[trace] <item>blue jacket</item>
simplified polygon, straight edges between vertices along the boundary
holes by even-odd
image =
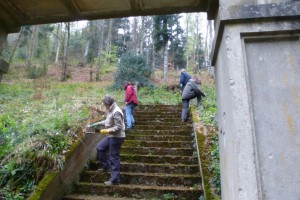
[[[182,72],[180,76],[180,85],[182,90],[183,90],[188,81],[192,78],[191,77],[187,72]]]

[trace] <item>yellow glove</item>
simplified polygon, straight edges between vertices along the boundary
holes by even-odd
[[[104,129],[100,130],[100,133],[103,134],[108,134],[109,132],[109,130],[107,129]]]

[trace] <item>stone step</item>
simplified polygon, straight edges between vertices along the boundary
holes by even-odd
[[[174,174],[148,173],[141,173],[125,172],[121,172],[121,184],[147,185],[160,186],[170,186],[179,187],[177,186],[183,187],[186,185],[190,185],[192,186],[196,184],[199,185],[201,184],[201,180],[199,176],[200,175],[188,174],[178,174],[172,173]],[[80,175],[80,182],[95,183],[103,183],[108,180],[109,180],[110,176],[110,172],[85,171]]]
[[[138,119],[138,118],[145,119],[161,119],[170,118],[177,119],[179,118],[180,120],[181,114],[182,113],[172,114],[174,113],[170,114],[164,114],[166,113],[158,114],[152,113],[144,114],[134,113],[133,116]]]
[[[80,175],[79,180],[74,187],[74,194],[64,197],[65,200],[79,200],[77,199],[96,200],[128,200],[137,199],[160,200],[172,199],[189,200],[197,200],[204,195],[201,186],[201,179],[199,163],[195,152],[193,140],[193,126],[189,123],[181,123],[181,105],[172,106],[164,105],[139,105],[134,111],[134,115],[136,123],[133,129],[126,129],[126,138],[120,152],[121,162],[121,185],[107,186],[102,182],[109,180],[110,176],[110,172],[100,172],[96,171],[100,166],[99,161],[93,161],[89,163],[89,168],[84,170]]]
[[[127,129],[125,130],[126,134],[126,136],[138,134],[147,135],[183,135],[188,136],[192,134],[193,132],[192,130],[188,131],[184,130],[152,130],[139,130],[134,128],[132,129]]]
[[[173,126],[184,126],[182,127],[188,126],[186,122],[182,122],[181,120],[175,121],[169,121],[169,122],[157,120],[147,120],[141,121],[137,120],[135,123],[135,125],[158,125]]]
[[[134,185],[123,184],[111,186],[107,186],[102,183],[96,184],[98,183],[89,183],[79,182],[74,188],[77,194],[103,195],[115,196],[119,196],[133,198],[143,198],[152,199],[156,198],[160,199],[164,199],[164,195],[169,194],[173,194],[177,199],[184,200],[191,200],[189,199],[195,200],[199,199],[203,195],[203,191],[200,185],[191,186],[187,187],[174,187],[156,186]]]
[[[147,163],[135,162],[137,163],[131,162],[123,162],[121,159],[121,172],[125,172],[146,173],[163,173],[168,174],[172,173],[177,174],[185,174],[183,173],[192,174],[198,174],[200,177],[199,172],[199,168],[198,163],[189,165],[185,164],[178,164],[180,163],[172,164],[151,163]],[[99,168],[100,164],[98,161],[92,161],[90,164],[90,170],[96,170]]]
[[[73,195],[69,195],[62,198],[62,200],[137,200],[134,198],[126,198],[124,197],[120,198],[116,198],[107,196],[91,195],[71,194]]]
[[[174,123],[182,123],[182,122],[181,118],[158,118],[160,119],[156,118],[148,118],[138,117],[140,118],[135,118],[136,123],[137,122],[141,122],[154,123],[154,122],[163,123],[171,122]],[[126,123],[126,120],[125,121]]]
[[[169,164],[180,164],[178,163],[185,164],[197,164],[198,162],[197,157],[191,156],[182,156],[164,155],[143,155],[125,154],[121,154],[120,157],[121,157],[121,161],[126,162],[131,162],[138,163],[136,162],[149,163],[159,163],[164,164],[162,163]]]
[[[193,148],[193,146],[192,142],[180,141],[149,141],[131,140],[125,140],[125,141],[122,146],[123,147],[154,147],[171,148]]]
[[[169,110],[178,109],[182,108],[182,105],[180,104],[176,105],[140,105],[137,107],[135,107],[139,110],[150,110],[148,111],[157,110],[164,110],[162,109]]]
[[[194,152],[194,149],[192,148],[169,148],[151,147],[122,147],[121,149],[121,153],[123,154],[127,154],[144,155],[175,155],[188,156],[192,156]]]
[[[153,124],[155,125],[136,125],[132,128],[134,129],[143,130],[178,130],[193,131],[193,127],[187,124],[182,126],[174,125],[175,126],[165,125],[163,124],[159,125]]]
[[[126,136],[126,140],[135,140],[152,141],[191,141],[192,139],[192,137],[191,136],[179,135],[145,135],[139,134],[133,135],[135,134],[131,134]]]
[[[175,115],[173,114],[177,115],[181,115],[181,112],[183,111],[179,110],[170,111],[166,110],[161,110],[151,111],[143,110],[145,111],[139,110],[134,110],[133,114],[136,115],[150,115],[148,114],[155,115]]]

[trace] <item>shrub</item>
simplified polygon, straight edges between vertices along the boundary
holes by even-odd
[[[123,87],[124,81],[137,82],[135,81],[139,82],[139,85],[143,87],[146,86],[153,86],[153,84],[149,79],[153,72],[153,69],[147,65],[145,57],[141,56],[142,55],[137,55],[131,52],[128,52],[121,57],[116,74],[115,75],[114,88],[119,88],[119,89]]]
[[[36,79],[45,75],[46,75],[47,71],[47,67],[45,66],[41,67],[37,66],[34,65],[34,66],[29,67],[27,72],[28,78],[32,79]]]

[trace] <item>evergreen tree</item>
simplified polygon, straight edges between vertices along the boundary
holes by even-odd
[[[134,52],[127,52],[121,57],[120,62],[118,66],[118,69],[115,75],[114,87],[117,88],[122,88],[125,81],[136,82],[138,82],[140,86],[151,86],[153,85],[151,81],[150,80],[151,74],[152,76],[153,71],[151,67],[147,65],[145,57]]]
[[[181,44],[181,37],[179,37],[183,32],[180,26],[179,21],[180,16],[178,15],[161,15],[159,16],[155,16],[154,19],[154,33],[155,47],[157,51],[162,50],[163,48],[164,62],[164,80],[167,81],[168,75],[168,62],[169,64],[168,58],[169,54],[168,53],[168,45],[169,41],[173,42],[171,51],[174,59],[175,56],[180,56],[180,45],[182,45],[181,49],[184,46]],[[183,61],[183,58],[176,58],[176,65],[178,65],[179,61],[179,60]],[[175,33],[175,35],[172,34]]]

